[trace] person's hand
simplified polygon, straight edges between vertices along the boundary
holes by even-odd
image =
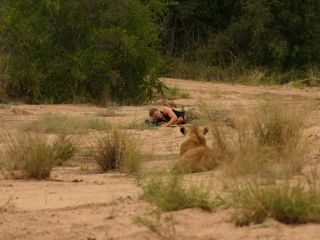
[[[169,126],[165,123],[160,126],[162,127],[167,127]]]

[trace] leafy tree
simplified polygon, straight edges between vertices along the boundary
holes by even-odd
[[[22,97],[32,103],[44,102],[63,103],[67,102],[115,100],[122,103],[140,103],[152,97],[155,88],[161,88],[160,83],[156,77],[156,67],[159,57],[157,52],[158,34],[155,17],[148,4],[143,4],[138,0],[65,0],[1,0],[0,15],[0,40],[3,47],[0,52],[10,55],[9,70],[9,80],[7,84],[7,92],[13,97]]]

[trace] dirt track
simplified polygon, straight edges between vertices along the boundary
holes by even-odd
[[[147,215],[154,207],[139,198],[142,190],[135,178],[115,173],[100,174],[95,170],[95,166],[91,159],[81,159],[73,160],[69,167],[55,168],[50,181],[0,180],[0,206],[10,201],[0,212],[0,239],[82,239],[86,240],[95,239],[165,239],[165,237],[150,231],[147,227],[138,225],[134,221],[137,217]],[[204,82],[169,79],[163,79],[167,85],[181,89],[190,93],[191,98],[175,101],[187,107],[194,107],[201,101],[218,106],[228,111],[233,118],[242,117],[245,112],[243,109],[249,109],[263,99],[277,100],[286,103],[300,104],[303,108],[308,109],[305,124],[305,133],[314,145],[312,155],[318,156],[320,149],[320,88],[304,89],[299,89],[288,87],[259,87],[223,84],[216,84]],[[254,239],[295,240],[320,239],[320,227],[316,224],[296,225],[292,226],[284,225],[272,220],[267,220],[264,224],[241,228],[237,228],[230,221],[230,210],[226,210],[210,213],[195,209],[189,209],[165,214],[173,216],[175,220],[174,229],[171,233],[168,226],[161,226],[163,232],[169,231],[167,238],[176,239],[219,239],[223,240],[234,239]],[[183,140],[177,128],[160,128],[156,130],[127,130],[138,138],[146,156],[146,170],[151,171],[165,170],[172,165],[177,158],[180,144]],[[19,104],[0,108],[0,132],[17,127],[27,121],[31,121],[47,114],[64,114],[70,116],[94,116],[106,110],[95,106],[83,105],[41,105],[35,106]],[[147,117],[147,111],[150,106],[130,107],[115,107],[117,115],[110,117],[101,117],[114,124],[126,125],[134,121],[141,121]],[[218,181],[220,174],[219,170],[203,174],[212,181],[212,189],[216,191],[220,187]],[[155,156],[151,158],[147,157],[149,152],[155,152]],[[80,137],[85,143],[86,135]],[[90,134],[101,134],[93,130]],[[3,143],[0,135],[0,148]]]

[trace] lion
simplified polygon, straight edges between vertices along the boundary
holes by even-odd
[[[187,172],[201,172],[210,170],[217,166],[217,163],[214,157],[214,153],[207,145],[205,137],[209,130],[205,127],[201,132],[198,126],[193,125],[186,129],[185,127],[181,127],[180,130],[183,135],[187,135],[189,137],[180,145],[180,158],[176,164],[175,163],[174,169],[179,169],[183,170]]]

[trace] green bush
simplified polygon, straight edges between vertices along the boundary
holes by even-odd
[[[308,0],[304,1],[252,0],[233,1],[221,0],[214,1],[206,0],[178,0],[171,8],[165,19],[165,28],[162,34],[163,44],[167,58],[177,59],[177,63],[173,63],[171,68],[167,69],[171,76],[197,79],[250,82],[245,80],[246,74],[250,79],[251,71],[259,70],[267,73],[262,82],[282,83],[305,78],[309,66],[320,65],[320,48],[318,43],[320,39],[320,19],[318,15],[320,6],[318,1]]]
[[[107,0],[88,1],[84,0],[71,1],[57,0],[32,0],[28,1],[20,0],[15,1],[3,0],[0,7],[0,29],[1,53],[9,55],[8,79],[6,90],[9,96],[22,98],[32,103],[46,102],[51,103],[81,102],[90,101],[104,102],[108,100],[117,101],[121,103],[140,103],[152,97],[155,88],[160,88],[161,84],[156,77],[156,67],[158,60],[157,46],[158,32],[155,23],[155,13],[151,11],[148,4],[144,4],[138,0],[121,0],[117,1]]]

